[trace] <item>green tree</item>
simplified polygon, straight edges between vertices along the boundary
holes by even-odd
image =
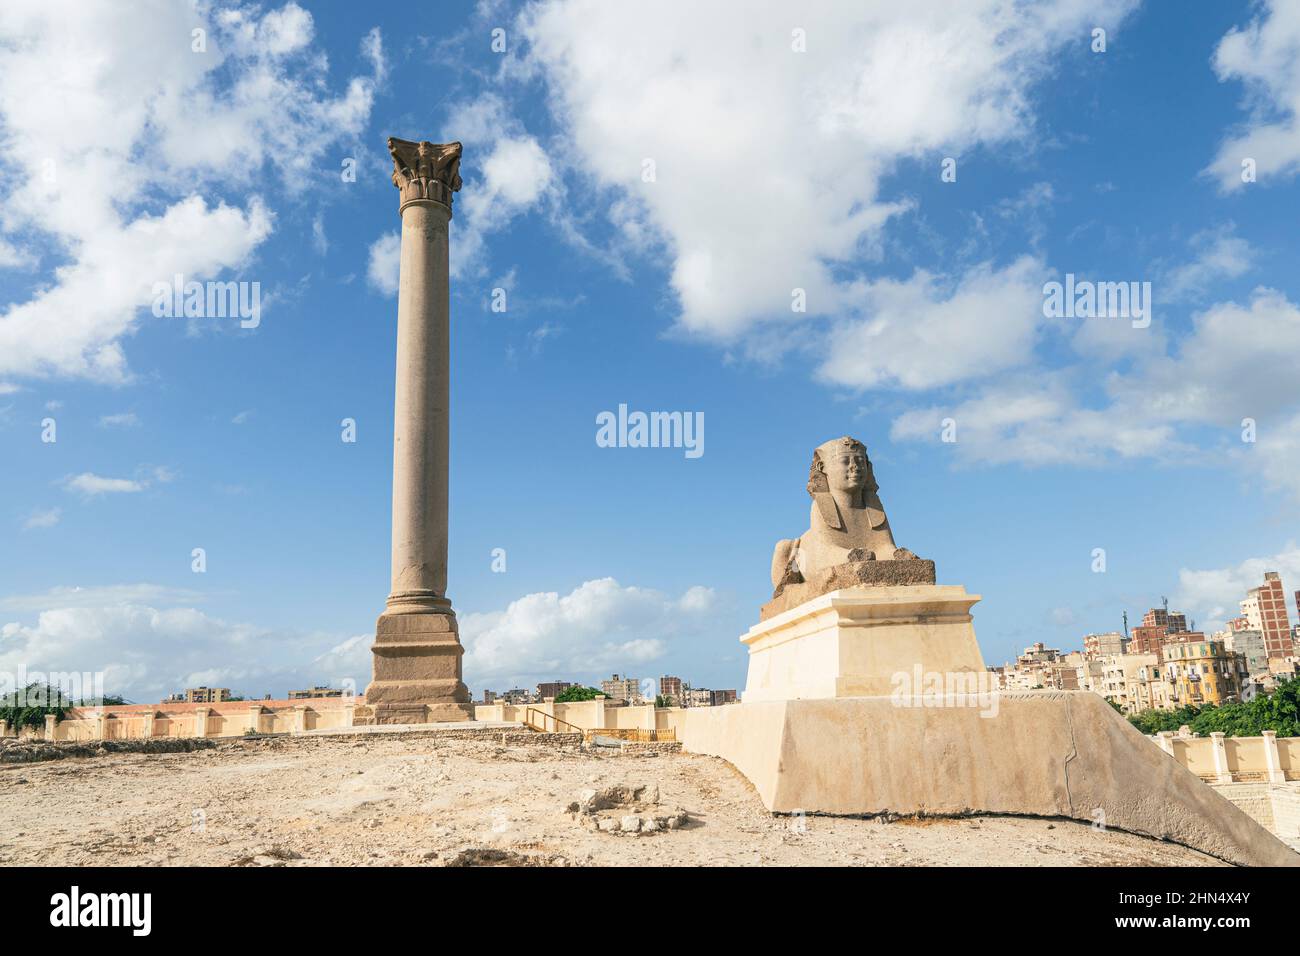
[[[0,720],[6,720],[13,729],[26,726],[43,728],[47,714],[54,714],[58,720],[62,720],[68,708],[74,704],[61,691],[51,686],[33,682],[22,689],[0,698]]]
[[[559,693],[555,698],[555,703],[581,702],[606,697],[603,692],[595,688],[580,686],[572,686]]]
[[[1191,725],[1199,712],[1198,708],[1188,705],[1175,710],[1165,710],[1149,709],[1130,716],[1129,721],[1144,734],[1153,735],[1162,731],[1176,731],[1184,724]]]
[[[1230,736],[1260,736],[1264,730],[1271,730],[1281,737],[1300,736],[1300,678],[1294,678],[1280,683],[1272,693],[1258,695],[1248,702],[1233,702],[1218,706],[1210,704],[1200,708],[1186,706],[1175,711],[1147,710],[1129,717],[1130,722],[1144,734],[1153,735],[1161,731],[1175,731],[1185,724],[1197,735],[1204,736],[1217,732]]]

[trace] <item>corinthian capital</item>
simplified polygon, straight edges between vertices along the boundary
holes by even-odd
[[[453,193],[461,188],[462,182],[458,171],[462,152],[462,143],[435,144],[427,141],[413,142],[389,137],[387,144],[394,163],[393,182],[400,192],[400,208],[415,200],[432,200],[451,207]]]

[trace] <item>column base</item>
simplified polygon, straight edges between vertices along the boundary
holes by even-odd
[[[381,703],[373,707],[371,723],[378,725],[409,725],[430,723],[471,721],[475,719],[474,705],[466,703],[423,704]]]
[[[376,640],[372,646],[373,678],[366,690],[366,702],[373,710],[375,724],[390,724],[472,720],[474,716],[468,689],[461,679],[463,648],[459,642],[456,617],[449,607],[442,613],[383,613],[377,621]]]

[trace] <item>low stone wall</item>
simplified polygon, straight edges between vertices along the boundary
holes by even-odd
[[[149,754],[191,752],[196,750],[215,747],[216,741],[190,738],[185,739],[165,738],[130,740],[104,740],[87,743],[66,742],[62,743],[50,742],[31,737],[6,741],[0,748],[0,763],[27,763],[78,757],[84,758],[116,753],[144,753]]]
[[[1300,782],[1290,782],[1282,784],[1256,783],[1241,783],[1211,784],[1214,789],[1292,848],[1300,852]]]
[[[142,740],[164,738],[228,738],[251,734],[302,733],[314,730],[342,729],[353,726],[353,714],[361,698],[315,698],[293,701],[237,701],[206,705],[165,704],[157,705],[124,705],[99,709],[75,708],[69,710],[62,721],[47,715],[42,739],[51,742],[77,742]]]
[[[662,742],[639,742],[629,741],[622,743],[620,749],[623,754],[674,753],[682,752],[682,745],[681,741]]]
[[[489,721],[546,724],[548,730],[568,730],[567,724],[585,731],[616,730],[673,730],[679,737],[687,714],[692,709],[678,707],[664,708],[650,704],[635,706],[615,706],[610,702],[602,700],[566,703],[547,702],[524,705],[510,705],[502,703],[475,705],[475,718],[480,721]],[[549,716],[565,723],[557,724],[547,721]],[[528,710],[537,712],[529,717]]]
[[[1267,731],[1259,737],[1227,737],[1219,732],[1206,737],[1199,737],[1186,733],[1163,732],[1150,738],[1177,762],[1209,783],[1260,782],[1276,784],[1300,780],[1300,738],[1278,738],[1275,732]]]
[[[539,746],[562,747],[580,747],[583,743],[585,736],[581,733],[541,733],[529,731],[512,731],[501,733],[500,742],[507,746]]]

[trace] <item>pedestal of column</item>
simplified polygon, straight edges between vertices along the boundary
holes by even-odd
[[[386,608],[378,619],[373,654],[373,678],[365,693],[375,723],[392,724],[474,719],[469,693],[462,679],[462,655],[455,613],[446,595],[448,534],[449,390],[449,284],[448,231],[453,193],[460,188],[460,145],[388,140],[395,167],[393,181],[400,191],[401,239],[395,403],[391,589]]]

